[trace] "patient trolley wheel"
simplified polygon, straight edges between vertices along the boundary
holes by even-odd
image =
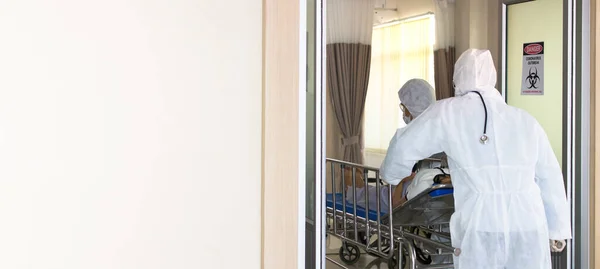
[[[398,253],[396,252],[391,259],[388,260],[388,268],[391,269],[398,269],[397,264],[398,266]],[[403,250],[403,255],[402,264],[400,268],[400,269],[404,269],[406,265],[406,260],[407,262],[408,257],[405,252],[405,250]]]
[[[341,260],[345,263],[349,265],[351,265],[355,263],[359,260],[361,253],[360,254],[360,249],[356,246],[352,244],[348,243],[343,243],[343,244],[339,251],[339,255]]]
[[[432,263],[432,260],[430,256],[418,246],[416,241],[413,240],[413,245],[415,249],[416,259],[417,257],[418,262],[422,264],[427,265]],[[431,238],[431,234],[427,232],[423,231],[417,227],[413,227],[412,229],[411,227],[411,232],[418,235],[422,235],[428,238]]]

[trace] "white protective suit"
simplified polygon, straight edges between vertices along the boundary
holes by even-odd
[[[447,154],[454,188],[455,212],[451,218],[450,227],[453,247],[460,250],[454,258],[456,269],[494,269],[499,268],[551,269],[549,239],[571,239],[570,213],[560,167],[545,133],[539,123],[526,112],[507,105],[495,88],[496,72],[489,51],[471,49],[462,54],[455,66],[454,80],[456,97],[443,100],[433,105],[392,140],[380,172],[383,179],[391,184],[395,184],[410,173],[414,163],[434,153],[443,151]],[[485,119],[484,107],[479,95],[470,91],[477,91],[482,95],[487,107],[487,144],[481,143]]]

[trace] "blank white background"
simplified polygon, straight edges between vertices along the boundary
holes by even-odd
[[[260,268],[260,203],[262,1],[256,0],[203,1],[198,0],[1,0],[0,5],[0,268],[12,269],[31,268],[49,269]]]

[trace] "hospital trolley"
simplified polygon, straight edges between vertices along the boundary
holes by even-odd
[[[420,193],[400,206],[393,208],[392,203],[392,188],[380,179],[379,169],[333,159],[327,159],[328,179],[328,192],[326,196],[326,206],[327,236],[333,236],[338,238],[343,242],[338,254],[343,263],[350,265],[357,262],[361,255],[361,251],[380,258],[386,260],[389,268],[425,268],[434,269],[453,268],[451,257],[455,250],[450,244],[450,234],[447,229],[450,217],[454,211],[453,189],[451,185],[434,185]],[[357,173],[364,173],[365,189],[367,184],[376,187],[377,208],[369,208],[369,192],[365,190],[364,207],[359,205],[357,199]],[[431,168],[439,165],[439,160],[428,159],[419,163],[420,168]],[[352,186],[347,189],[344,183],[344,178],[351,172]],[[445,258],[445,263],[439,264],[432,264],[432,258]],[[388,200],[385,206],[381,202],[382,188],[388,194],[383,197]],[[329,260],[344,268],[344,265],[326,257]],[[348,192],[352,192],[351,198],[347,198]]]

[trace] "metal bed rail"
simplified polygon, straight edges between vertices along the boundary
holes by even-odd
[[[404,254],[407,255],[407,268],[413,269],[420,268],[426,269],[447,268],[453,268],[453,264],[436,264],[426,265],[417,263],[415,246],[431,255],[451,255],[455,251],[451,246],[411,232],[407,229],[414,226],[406,226],[406,223],[394,223],[392,215],[395,211],[392,204],[392,198],[393,194],[391,186],[380,180],[378,168],[361,165],[333,159],[327,159],[327,165],[330,170],[328,182],[331,188],[331,207],[326,207],[326,219],[328,223],[328,234],[339,238],[343,241],[340,250],[340,257],[346,264],[353,264],[342,257],[345,251],[351,254],[354,248],[364,249],[367,253],[387,260],[390,266],[403,265]],[[358,175],[362,175],[362,184],[365,188],[364,193],[364,216],[359,215],[357,211],[357,191],[357,185]],[[375,186],[376,204],[376,209],[369,208],[369,183]],[[430,229],[424,226],[417,226],[421,230],[439,237],[449,239],[450,235]],[[387,188],[385,193],[388,205],[385,213],[382,207],[382,188]],[[371,219],[370,210],[376,211],[377,219]],[[375,173],[375,180],[367,177],[369,173]],[[348,199],[346,192],[351,193],[353,198]],[[351,210],[347,206],[348,202],[352,204]],[[341,202],[337,196],[341,192]],[[435,158],[427,161],[440,161]],[[373,238],[377,238],[375,242],[371,242]],[[360,256],[360,249],[356,255]],[[333,263],[340,265],[337,261]]]
[[[331,209],[327,208],[328,217],[332,222],[332,230],[330,234],[341,239],[343,244],[340,254],[347,246],[346,242],[349,242],[365,250],[369,253],[384,258],[391,259],[395,252],[393,240],[386,247],[382,234],[389,234],[388,240],[394,237],[394,230],[392,225],[383,227],[379,219],[384,215],[381,201],[382,199],[382,189],[387,187],[386,197],[388,206],[386,212],[392,212],[392,190],[391,186],[379,180],[375,180],[374,184],[376,191],[376,209],[369,208],[369,193],[368,189],[369,183],[368,176],[370,172],[375,174],[375,178],[379,179],[379,169],[372,167],[328,158],[326,161],[331,171],[330,177],[328,181],[331,183],[332,203]],[[357,209],[357,174],[362,173],[362,184],[365,188],[364,193],[365,212],[364,217],[359,216]],[[351,212],[347,212],[347,189],[352,192],[352,208]],[[340,191],[342,195],[342,208],[338,210],[338,202],[337,195]],[[375,211],[377,217],[377,221],[371,219],[370,214],[371,210]],[[375,245],[371,244],[373,236],[376,236],[376,240]],[[349,175],[351,178],[351,183],[346,182]],[[364,235],[366,238],[359,238]],[[342,225],[338,225],[341,220]],[[384,253],[383,248],[387,248]]]

